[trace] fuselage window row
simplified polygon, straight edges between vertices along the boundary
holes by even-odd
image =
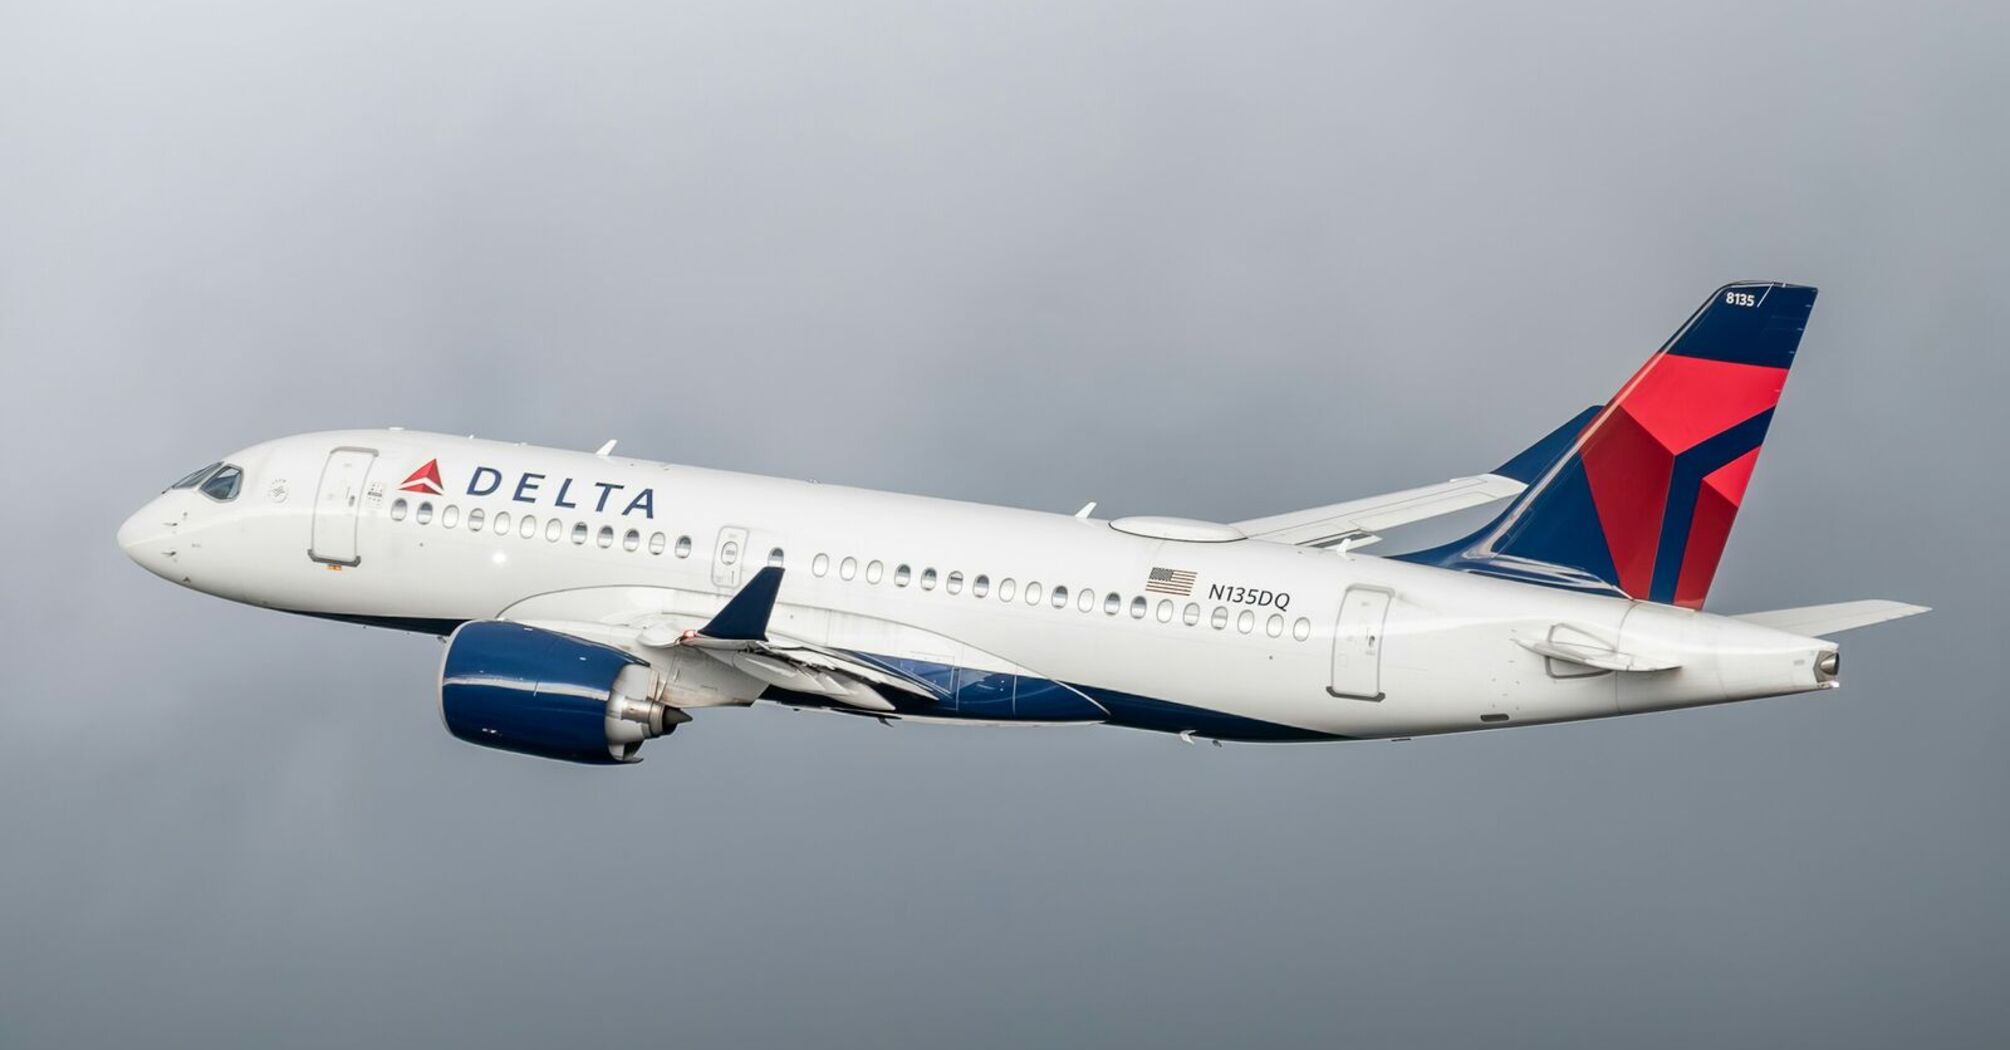
[[[1233,616],[1226,606],[1217,606],[1208,617],[1213,630],[1224,631],[1232,621],[1240,634],[1253,634],[1258,621],[1255,612],[1246,609]],[[1045,591],[1038,581],[1028,581],[1023,590],[1025,603],[1038,607],[1044,594],[1054,609],[1066,609],[1071,591],[1061,584]],[[1143,620],[1150,611],[1159,623],[1171,623],[1176,609],[1172,600],[1161,599],[1154,608],[1145,596],[1135,596],[1128,605],[1132,619]],[[415,508],[402,498],[392,503],[389,515],[394,522],[410,518],[421,526],[434,520],[435,509],[431,501],[420,501]],[[569,531],[573,544],[583,547],[590,537],[602,549],[612,548],[616,534],[611,526],[602,525],[597,533],[585,522],[576,522]],[[930,566],[918,575],[923,590],[933,590],[940,578],[949,594],[962,593],[965,577],[959,570],[942,577]],[[497,534],[507,534],[512,520],[505,510],[488,518],[480,507],[466,513],[467,528],[478,532],[488,519]],[[1117,617],[1126,606],[1119,592],[1107,592],[1100,603],[1106,616]],[[462,516],[457,505],[449,504],[437,513],[442,528],[455,528]],[[1097,606],[1095,590],[1086,588],[1075,592],[1077,609],[1086,614]],[[993,591],[989,576],[980,573],[969,582],[973,597],[985,598]],[[903,562],[895,567],[892,578],[895,586],[904,588],[916,579],[911,566]],[[562,521],[554,518],[543,522],[546,540],[555,543],[568,532]],[[1266,637],[1282,638],[1287,620],[1274,613],[1263,624]],[[1198,626],[1203,613],[1199,604],[1189,602],[1179,616],[1186,626]],[[1291,635],[1295,641],[1307,641],[1311,633],[1310,621],[1302,616],[1291,623]],[[537,536],[539,523],[533,515],[519,517],[519,535],[526,539]],[[997,590],[1001,601],[1012,602],[1019,589],[1012,577],[1000,580]],[[641,548],[641,532],[628,528],[621,538],[623,550],[633,552]],[[873,559],[865,568],[866,583],[877,584],[884,576],[884,563]],[[660,556],[670,545],[667,536],[659,531],[649,538],[649,553]],[[848,581],[857,576],[857,559],[848,556],[839,563],[839,577]],[[811,572],[819,578],[829,574],[830,557],[820,552],[812,561]],[[674,548],[679,558],[689,557],[693,542],[688,535],[678,537]],[[776,546],[768,552],[767,565],[779,567],[785,565],[785,549]]]
[[[1199,604],[1189,602],[1181,612],[1170,599],[1160,599],[1155,607],[1144,595],[1131,598],[1128,607],[1131,618],[1141,621],[1152,614],[1159,623],[1172,623],[1177,610],[1185,626],[1198,626],[1204,613]],[[891,583],[900,589],[918,581],[923,590],[933,590],[939,578],[946,593],[961,594],[966,577],[958,570],[939,577],[936,569],[927,566],[917,575],[910,563],[897,563],[892,570]],[[1239,634],[1253,634],[1258,622],[1256,612],[1246,609],[1232,616],[1229,607],[1219,605],[1208,617],[1212,629],[1225,631],[1233,621]],[[1028,581],[1023,590],[1025,603],[1038,607],[1044,596],[1054,609],[1066,609],[1071,591],[1063,584],[1048,590],[1036,581]],[[1122,595],[1113,591],[1104,594],[1100,603],[1106,617],[1119,617],[1127,606]],[[984,599],[994,590],[989,576],[981,573],[969,580],[971,596]],[[1011,604],[1021,591],[1013,577],[1000,580],[996,588],[1000,601]],[[1096,591],[1086,588],[1075,592],[1076,608],[1088,614],[1098,606]],[[1283,637],[1287,620],[1275,613],[1264,622],[1264,633],[1272,639]],[[857,558],[846,556],[836,565],[840,580],[853,581],[858,571]],[[831,571],[831,555],[819,552],[811,561],[811,573],[820,579]],[[884,564],[874,559],[865,566],[865,582],[877,585],[884,577]],[[1300,642],[1310,639],[1311,621],[1301,617],[1291,624],[1292,638]],[[770,551],[769,565],[782,565],[783,548],[775,547]]]
[[[1170,599],[1160,599],[1155,606],[1144,596],[1133,596],[1128,606],[1131,619],[1143,621],[1149,613],[1160,623],[1172,623],[1176,610],[1184,626],[1198,626],[1204,613],[1198,603],[1189,603],[1180,611]],[[1208,617],[1212,629],[1224,632],[1232,621],[1240,634],[1254,634],[1258,621],[1256,612],[1245,610],[1233,615],[1226,606],[1217,606]],[[421,526],[433,522],[436,512],[432,501],[419,501],[415,507],[401,497],[388,508],[392,521],[412,520]],[[1024,601],[1030,606],[1040,606],[1044,595],[1055,609],[1066,609],[1071,591],[1064,585],[1045,590],[1038,581],[1029,581],[1023,588]],[[612,549],[617,535],[612,526],[602,525],[596,532],[587,522],[576,522],[569,531],[573,545],[584,546],[590,538],[601,549]],[[512,519],[506,510],[490,516],[479,506],[466,512],[466,528],[478,532],[488,523],[498,536],[509,533]],[[925,567],[917,577],[922,590],[933,590],[940,579],[947,594],[963,593],[966,576],[957,570],[940,577],[934,567]],[[1105,616],[1118,617],[1126,607],[1120,592],[1106,592],[1100,602]],[[980,574],[968,579],[971,596],[985,599],[995,590],[988,575]],[[1263,623],[1263,633],[1271,639],[1283,638],[1287,622],[1284,616],[1272,613]],[[995,589],[1001,602],[1012,603],[1022,590],[1013,578],[1001,578]],[[438,510],[438,520],[443,528],[456,528],[463,519],[458,505],[450,504]],[[917,578],[910,564],[900,563],[893,569],[892,584],[903,589]],[[1310,619],[1301,617],[1289,622],[1291,638],[1302,643],[1311,637]],[[1095,590],[1086,588],[1075,592],[1077,609],[1086,614],[1097,606]],[[568,531],[559,518],[543,522],[545,539],[556,544]],[[632,528],[620,534],[621,548],[630,553],[642,548],[642,533]],[[519,535],[527,540],[538,535],[539,521],[533,515],[517,518]],[[672,546],[666,534],[658,532],[648,537],[649,554],[660,555]],[[884,563],[873,559],[865,567],[865,582],[877,585],[885,575]],[[811,572],[821,579],[832,568],[829,554],[819,553],[811,561]],[[859,573],[856,558],[846,557],[837,565],[840,578],[849,582]],[[683,534],[674,542],[675,556],[687,559],[693,548],[692,537]],[[785,565],[785,550],[778,546],[769,550],[766,564],[777,567]]]
[[[492,517],[481,507],[466,511],[465,526],[470,532],[481,532],[489,524],[496,535],[507,535],[511,531],[512,519],[508,511],[497,511]],[[421,501],[414,507],[407,499],[399,498],[391,504],[387,515],[394,521],[410,520],[425,526],[434,520],[435,510],[432,501]],[[588,522],[575,522],[569,530],[572,543],[584,547],[590,537],[600,549],[612,549],[617,535],[613,526],[602,525],[596,532]],[[443,528],[456,528],[462,524],[462,513],[457,504],[449,504],[438,511],[438,521]],[[519,537],[530,540],[538,534],[539,520],[530,514],[515,519]],[[620,534],[621,548],[631,554],[641,549],[644,540],[639,530],[631,528]],[[544,536],[548,542],[557,543],[568,531],[562,521],[554,518],[544,522]],[[657,532],[649,536],[648,547],[650,555],[661,555],[671,544],[665,533]],[[678,558],[688,557],[691,549],[690,536],[680,536],[676,545]],[[778,547],[769,554],[770,564],[781,565],[782,551]]]

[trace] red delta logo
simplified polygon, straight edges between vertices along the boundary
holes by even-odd
[[[400,484],[399,491],[413,492],[432,495],[443,495],[443,485],[437,459],[431,459],[409,476]]]

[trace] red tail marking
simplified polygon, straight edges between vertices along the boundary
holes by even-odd
[[[1787,369],[1664,354],[1655,357],[1637,383],[1627,391],[1619,403],[1670,453],[1680,453],[1776,405],[1787,376]]]
[[[1608,413],[1580,451],[1592,498],[1622,592],[1635,597],[1646,597],[1651,591],[1654,564],[1675,457],[1623,408]]]
[[[1675,604],[1690,608],[1701,608],[1725,548],[1727,539],[1758,457],[1759,449],[1755,448],[1706,476],[1699,491],[1676,588]]]

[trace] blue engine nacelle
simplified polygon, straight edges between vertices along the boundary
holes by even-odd
[[[498,621],[474,621],[463,624],[450,637],[441,677],[441,711],[451,734],[470,743],[542,757],[592,764],[634,763],[642,742],[668,733],[690,716],[660,701],[660,681],[648,664],[616,648],[525,625]]]

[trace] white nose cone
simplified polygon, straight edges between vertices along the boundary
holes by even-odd
[[[165,510],[157,498],[122,522],[117,534],[117,541],[122,550],[136,563],[151,572],[164,578],[173,578],[174,564],[174,529]]]

